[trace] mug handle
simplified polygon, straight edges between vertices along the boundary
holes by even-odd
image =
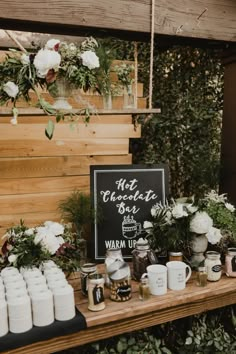
[[[191,276],[192,272],[191,267],[190,266],[186,264],[186,269],[188,269],[188,275],[186,277],[185,281],[187,282]]]
[[[140,279],[140,280],[146,278],[148,278],[148,273],[143,273]]]

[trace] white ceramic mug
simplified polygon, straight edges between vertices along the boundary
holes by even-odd
[[[149,280],[149,284],[150,292],[153,295],[164,295],[167,291],[167,267],[163,265],[158,264],[154,264],[147,267],[147,273],[142,274],[142,277],[147,276]]]
[[[168,288],[172,290],[181,290],[185,288],[186,287],[186,283],[189,279],[192,273],[190,266],[183,262],[179,261],[171,261],[166,263],[168,275]],[[186,271],[188,268],[188,274]]]

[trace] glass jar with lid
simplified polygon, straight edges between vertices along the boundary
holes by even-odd
[[[212,281],[216,281],[220,280],[222,273],[222,264],[220,258],[220,253],[213,251],[207,251],[206,254],[205,265],[207,273],[207,280]]]
[[[142,278],[142,274],[146,273],[146,267],[152,264],[154,264],[158,263],[157,258],[154,252],[150,247],[148,241],[142,238],[139,238],[135,245],[135,249],[132,251],[133,271],[133,278],[138,281]]]
[[[124,260],[122,254],[121,248],[110,248],[106,250],[105,263],[105,273],[106,271],[105,278],[105,285],[108,287],[110,287],[110,281],[108,273],[109,273],[109,269],[113,263],[119,261],[124,262]]]
[[[97,273],[97,267],[95,263],[86,263],[81,266],[80,279],[81,277],[81,290],[83,294],[83,295],[88,296],[88,277],[89,275]]]
[[[236,248],[228,248],[227,253],[225,258],[225,262],[226,274],[228,277],[236,277]]]

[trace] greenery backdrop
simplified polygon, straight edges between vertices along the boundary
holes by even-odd
[[[196,194],[201,194],[212,188],[217,189],[219,180],[221,132],[223,97],[223,69],[219,57],[219,53],[215,50],[176,46],[166,49],[160,48],[156,42],[154,50],[153,85],[153,108],[161,107],[161,114],[154,115],[144,124],[146,116],[139,119],[143,124],[142,133],[142,138],[133,141],[131,147],[135,163],[146,163],[150,164],[163,162],[169,164],[170,174],[170,192],[173,197]],[[150,44],[142,43],[137,45],[139,50],[138,58],[139,64],[139,81],[144,83],[144,94],[148,97],[149,78]],[[134,48],[129,42],[115,40],[110,42],[116,50],[116,56],[120,59],[133,59]]]

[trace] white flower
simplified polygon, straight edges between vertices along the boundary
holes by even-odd
[[[190,223],[190,231],[199,234],[204,234],[208,232],[213,225],[213,221],[211,217],[205,212],[204,211],[202,212],[197,212],[193,218]]]
[[[195,213],[198,209],[198,207],[196,206],[191,205],[193,204],[187,204],[185,205],[189,213],[191,214]]]
[[[212,201],[216,203],[224,203],[227,197],[226,198],[226,194],[217,195],[219,194],[216,191],[212,190],[210,192],[206,194],[206,200]]]
[[[35,229],[34,228],[30,228],[26,230],[25,233],[27,236],[30,236],[34,234]]]
[[[34,64],[37,70],[37,75],[42,78],[44,78],[47,74],[50,69],[55,69],[53,70],[58,71],[60,63],[61,63],[61,56],[58,52],[47,49],[40,49],[38,53],[36,55],[34,59]]]
[[[144,230],[145,229],[153,228],[153,223],[148,221],[144,221],[143,226]]]
[[[28,55],[24,53],[21,55],[21,59],[20,59],[22,64],[24,65],[28,65],[30,63],[30,59],[29,55]]]
[[[3,85],[3,89],[7,94],[10,97],[15,98],[19,92],[19,88],[18,87],[14,82],[10,81],[9,81]]]
[[[16,260],[18,256],[14,254],[13,254],[9,256],[8,259],[9,263],[14,263]]]
[[[220,230],[216,228],[213,227],[212,226],[206,235],[207,238],[209,243],[213,244],[213,245],[218,243],[222,237]]]
[[[233,213],[235,211],[235,207],[231,204],[226,202],[225,205],[225,206],[229,211]]]
[[[166,224],[171,225],[175,222],[172,218],[172,214],[170,210],[169,209],[166,213],[166,215],[165,220]]]
[[[177,219],[188,216],[188,214],[184,209],[184,205],[181,203],[177,203],[172,210],[172,216],[176,219]]]
[[[49,39],[45,45],[45,48],[51,50],[53,50],[54,49],[56,45],[60,43],[60,40],[56,39],[50,39],[50,41]]]
[[[47,221],[43,224],[47,227],[50,232],[57,236],[60,235],[62,235],[64,232],[64,226],[61,224],[56,222],[48,221]]]
[[[89,50],[90,51],[85,51],[85,52],[81,54],[82,61],[83,65],[87,67],[91,70],[91,69],[98,68],[100,66],[99,62],[99,58],[97,56],[94,52]]]
[[[60,246],[60,245],[64,243],[64,239],[61,237],[57,237],[52,234],[48,233],[46,238],[44,238],[41,242],[43,246],[44,246],[46,250],[48,250],[51,255],[55,254],[57,250]]]

